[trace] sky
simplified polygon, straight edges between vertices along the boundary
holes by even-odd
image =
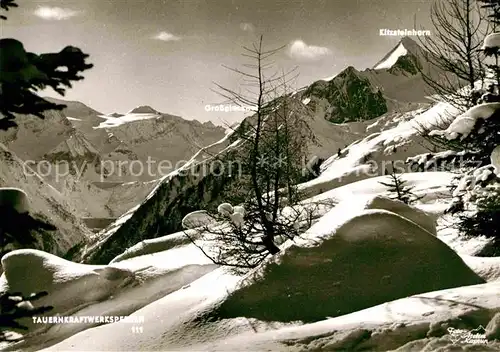
[[[94,65],[93,69],[84,72],[85,80],[75,83],[63,99],[79,101],[105,114],[116,112],[124,113],[138,106],[148,105],[159,111],[205,122],[210,120],[217,124],[232,123],[242,114],[207,111],[205,106],[219,104],[226,100],[214,92],[215,83],[236,90],[241,88],[242,78],[224,67],[244,68],[251,61],[242,55],[244,46],[251,46],[263,34],[265,50],[286,46],[272,58],[276,68],[286,70],[296,67],[299,75],[294,84],[295,89],[307,85],[317,80],[337,74],[349,65],[361,70],[372,66],[396,45],[400,37],[380,36],[379,29],[432,29],[429,24],[430,0],[175,0],[18,0],[19,8],[7,12],[8,20],[0,22],[1,38],[11,37],[22,41],[27,51],[38,53],[59,51],[68,45],[77,46],[90,56],[88,61]],[[44,92],[47,96],[59,97],[56,93]]]

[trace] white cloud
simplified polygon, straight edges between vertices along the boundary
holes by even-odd
[[[241,23],[240,25],[240,29],[247,32],[254,32],[255,30],[255,26],[251,23]]]
[[[331,50],[325,47],[315,46],[306,44],[303,40],[294,40],[289,44],[288,54],[291,58],[302,61],[314,61],[319,60],[327,56],[332,54]]]
[[[79,12],[68,8],[52,7],[43,6],[36,9],[34,13],[37,16],[46,20],[66,20],[79,14]]]
[[[171,33],[164,31],[163,31],[159,33],[153,38],[155,39],[167,42],[170,41],[179,41],[181,38]]]

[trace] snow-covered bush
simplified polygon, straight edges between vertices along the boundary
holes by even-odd
[[[234,206],[226,202],[219,205],[217,214],[205,212],[203,222],[197,221],[198,226],[190,226],[196,233],[196,237],[185,230],[185,235],[198,247],[216,264],[231,268],[234,273],[241,274],[256,266],[271,254],[265,242],[264,225],[259,220],[259,208],[251,202],[247,202],[243,205]],[[273,245],[278,246],[287,240],[298,236],[302,229],[298,224],[303,215],[301,210],[294,207],[289,207],[285,217],[280,210],[277,216],[265,211],[266,220],[273,226]],[[203,248],[196,242],[195,237],[201,238],[205,248]],[[187,215],[184,222],[194,216],[198,211]]]
[[[422,198],[416,195],[413,191],[414,187],[407,185],[407,181],[403,179],[402,175],[395,172],[394,166],[393,165],[392,172],[388,177],[388,181],[379,183],[387,187],[388,187],[388,191],[391,195],[390,198],[393,199],[398,200],[406,204],[412,204]]]
[[[429,133],[429,137],[439,139],[443,145],[447,145],[453,150],[461,149],[464,153],[464,157],[469,156],[480,162],[479,166],[487,165],[490,161],[490,156],[495,147],[500,145],[500,103],[495,102],[493,103],[485,103],[475,106],[456,118],[446,130],[434,130]]]
[[[490,187],[486,190],[476,195],[477,199],[475,202],[475,210],[471,211],[472,214],[464,213],[459,216],[458,228],[462,234],[468,237],[473,237],[484,236],[492,240],[491,245],[488,249],[487,254],[491,256],[500,256],[500,187]]]

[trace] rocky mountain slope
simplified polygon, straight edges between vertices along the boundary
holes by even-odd
[[[22,189],[27,195],[29,200],[29,211],[32,216],[40,219],[49,223],[57,228],[54,232],[40,231],[35,234],[39,241],[37,248],[52,253],[63,256],[74,246],[88,241],[92,234],[84,225],[79,218],[78,213],[71,201],[64,195],[59,192],[31,169],[14,153],[0,143],[0,187],[14,187]]]
[[[429,104],[427,97],[434,93],[426,84],[419,70],[436,79],[442,79],[446,74],[438,70],[432,63],[433,59],[412,39],[405,36],[390,52],[371,69],[360,71],[351,66],[347,68],[334,77],[329,78],[315,82],[302,92],[302,99],[311,99],[313,104],[323,100],[328,107],[325,111],[324,118],[336,123],[371,119],[389,112],[405,112],[415,109],[417,104]]]
[[[64,104],[68,107],[61,111],[47,111],[43,120],[33,116],[17,116],[19,126],[6,131],[0,131],[0,140],[6,147],[32,166],[48,182],[60,192],[75,202],[77,213],[84,217],[116,217],[142,200],[157,179],[162,176],[158,164],[163,160],[172,167],[165,172],[170,172],[179,161],[187,160],[203,146],[218,140],[224,136],[224,129],[209,123],[185,120],[180,117],[160,113],[150,107],[144,106],[135,109],[126,114],[117,114],[107,116],[79,102],[49,99],[59,104]],[[131,164],[136,161],[145,166],[149,160],[154,161],[152,172],[138,172]],[[122,198],[119,194],[124,188],[111,189],[114,187],[131,181],[134,185]],[[108,126],[102,126],[107,122]]]
[[[107,116],[105,120],[95,130],[105,130],[121,141],[121,145],[113,151],[128,156],[133,160],[152,160],[155,164],[150,173],[145,173],[126,180],[131,181],[135,180],[148,181],[163,176],[167,173],[173,171],[180,163],[188,161],[192,156],[203,147],[219,140],[224,136],[224,128],[215,126],[211,123],[201,123],[196,120],[186,120],[178,116],[160,113],[148,106],[141,106],[122,116],[116,117]],[[106,160],[113,160],[112,152],[102,157]],[[164,169],[166,173],[162,174],[158,164],[163,161]],[[109,175],[107,180],[118,180],[117,176]]]

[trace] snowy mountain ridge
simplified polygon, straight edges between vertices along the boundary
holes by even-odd
[[[373,67],[373,69],[377,70],[378,69],[388,69],[392,67],[397,61],[400,57],[408,54],[408,51],[403,44],[403,43],[400,42],[391,52]]]
[[[389,69],[395,65],[399,58],[404,56],[409,55],[419,56],[420,47],[414,40],[409,37],[403,37],[394,48],[390,51],[378,62],[373,66],[373,70],[385,69]]]

